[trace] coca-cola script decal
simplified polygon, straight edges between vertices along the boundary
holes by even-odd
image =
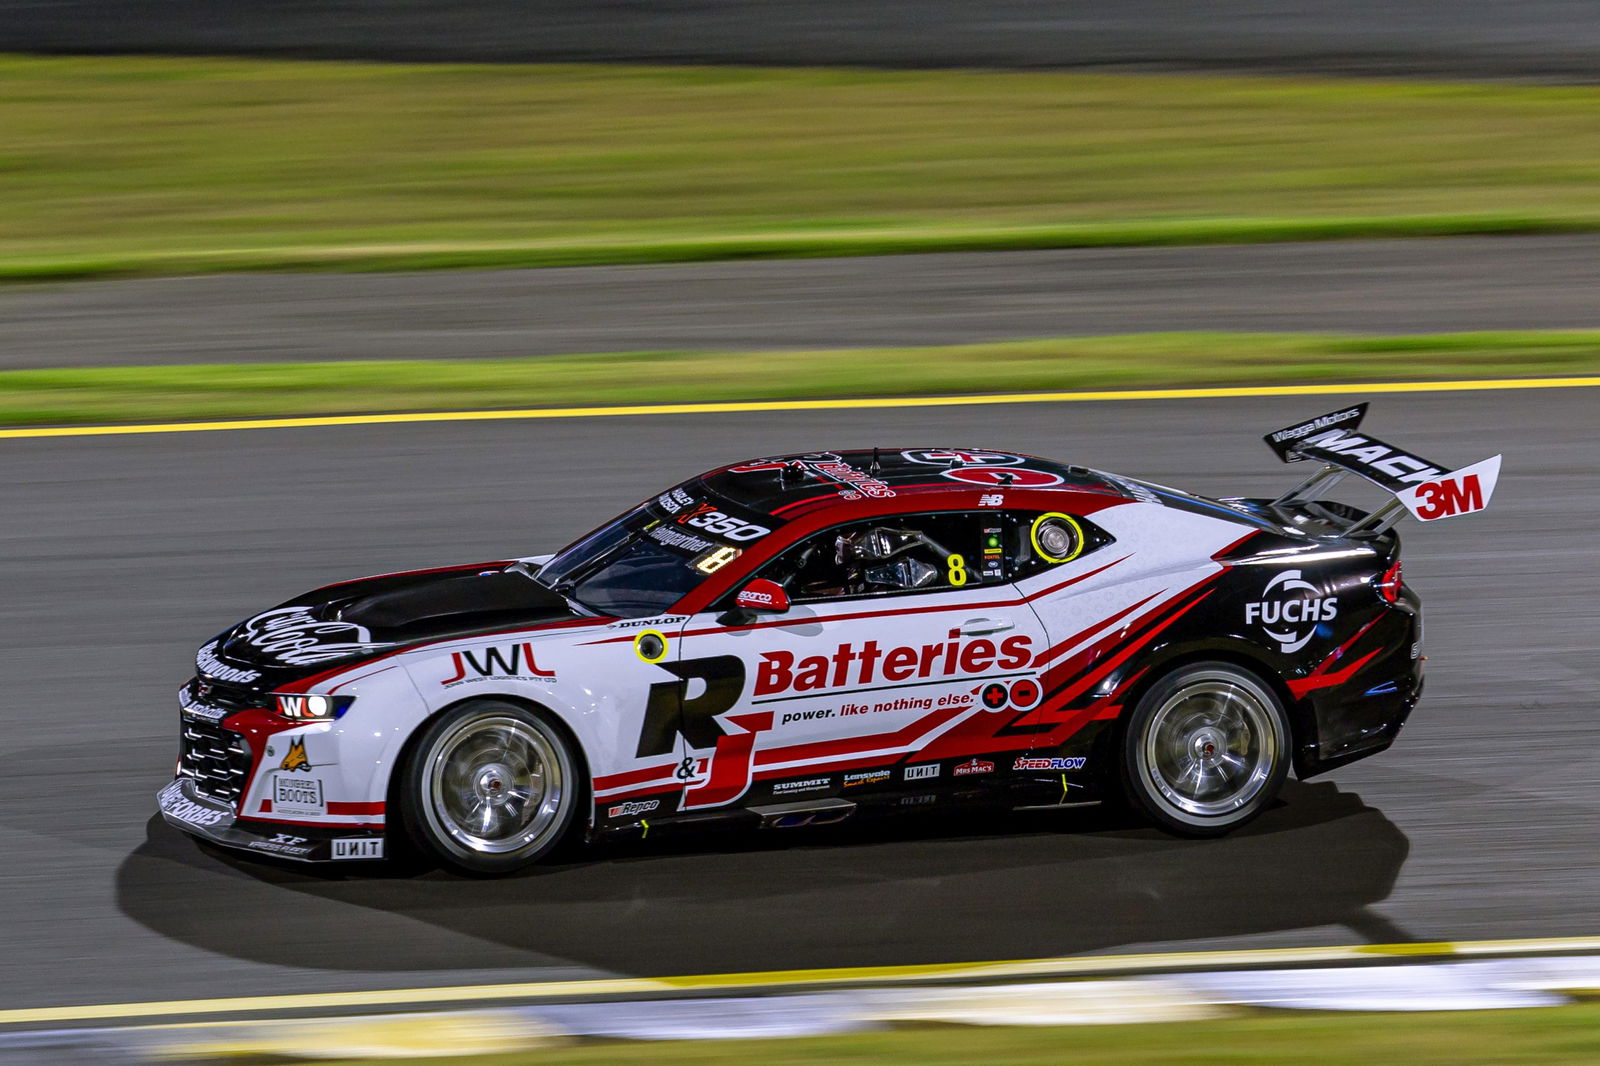
[[[355,623],[315,619],[304,607],[292,606],[266,612],[253,618],[243,625],[240,636],[251,647],[285,664],[306,665],[341,659],[386,645],[371,641],[369,631]]]

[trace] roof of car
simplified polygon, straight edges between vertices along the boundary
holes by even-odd
[[[1013,490],[1078,492],[1129,499],[1128,487],[1092,470],[1018,453],[975,448],[884,448],[772,456],[730,465],[703,475],[699,481],[713,494],[751,510],[787,518],[836,503],[882,500],[887,506],[894,498],[911,495],[927,506],[973,505],[977,494]]]

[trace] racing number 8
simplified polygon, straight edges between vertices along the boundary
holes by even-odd
[[[949,584],[954,587],[964,586],[967,582],[968,577],[963,554],[951,554],[947,558]]]
[[[729,546],[725,546],[713,550],[700,559],[695,565],[696,569],[705,574],[710,574],[714,573],[740,554],[740,550]]]

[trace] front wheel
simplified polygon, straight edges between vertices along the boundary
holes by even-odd
[[[410,839],[426,852],[459,871],[481,874],[508,873],[534,862],[562,842],[573,822],[583,794],[571,741],[560,727],[543,715],[512,703],[489,699],[470,700],[438,717],[425,728],[406,764],[402,784],[402,814]]]
[[[1252,674],[1228,663],[1205,662],[1180,668],[1154,684],[1138,702],[1128,722],[1122,753],[1124,786],[1131,804],[1161,827],[1179,835],[1199,837],[1220,836],[1251,821],[1272,801],[1288,774],[1289,734],[1283,705],[1269,687]]]

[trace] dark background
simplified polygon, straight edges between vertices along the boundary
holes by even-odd
[[[474,61],[628,61],[905,66],[1224,68],[1475,77],[1533,77],[1593,81],[1600,72],[1600,17],[1590,0],[1185,0],[540,0],[160,0],[3,0],[0,4],[0,50],[206,54],[277,54],[300,57]]]

